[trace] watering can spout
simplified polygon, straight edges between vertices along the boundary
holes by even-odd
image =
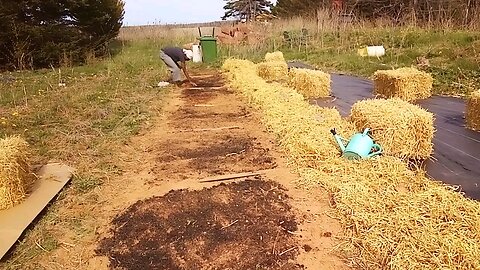
[[[345,152],[346,146],[345,146],[343,141],[345,140],[339,136],[336,132],[336,129],[334,128],[330,130],[330,131],[334,137],[342,152],[342,153]]]

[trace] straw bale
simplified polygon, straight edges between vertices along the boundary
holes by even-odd
[[[277,52],[270,53],[266,53],[265,57],[265,61],[268,62],[275,62],[279,61],[281,62],[285,62],[285,59],[283,53],[280,51],[275,51]]]
[[[11,208],[21,202],[26,195],[30,186],[33,182],[35,176],[31,173],[28,161],[29,154],[28,145],[26,141],[18,137],[8,137],[10,138],[0,139],[0,210]]]
[[[282,61],[272,61],[270,62],[262,62],[258,64],[257,65],[257,72],[258,76],[259,76],[266,80],[271,81],[285,80],[287,77],[288,70],[288,66],[286,62]]]
[[[289,85],[291,86],[300,93],[306,98],[315,98],[328,97],[331,93],[331,89],[330,85],[331,81],[330,74],[315,70],[301,69],[293,68],[288,72],[289,78]]]
[[[374,77],[374,93],[386,98],[395,97],[408,101],[427,98],[431,96],[433,80],[432,76],[426,72],[420,71],[414,68],[402,68],[394,70],[380,70],[375,72]]]
[[[229,71],[233,71],[237,69],[255,69],[255,65],[253,62],[246,60],[240,59],[230,58],[226,60],[225,60],[223,66],[222,64],[222,69],[228,72]]]
[[[416,105],[407,102],[397,98],[392,99],[382,99],[366,100],[360,101],[353,105],[351,110],[350,119],[355,125],[358,130],[362,130],[366,128],[371,128],[373,138],[383,147],[384,153],[402,158],[415,159],[428,159],[432,153],[433,149],[432,139],[435,131],[433,124],[434,119],[433,114]]]
[[[408,168],[406,163],[394,156],[384,156],[374,159],[358,161],[349,161],[341,157],[337,146],[329,132],[329,128],[336,127],[341,135],[348,138],[355,132],[353,124],[343,119],[336,109],[320,108],[309,105],[299,93],[292,89],[276,83],[268,83],[257,76],[251,67],[252,63],[239,62],[238,64],[228,63],[229,66],[241,66],[226,73],[233,88],[238,90],[254,107],[263,113],[263,120],[269,131],[275,134],[287,157],[289,162],[301,175],[297,185],[308,188],[322,186],[332,194],[334,203],[331,215],[341,221],[344,230],[339,247],[342,253],[352,266],[359,269],[480,269],[480,203],[464,198],[452,188],[432,181],[421,171],[413,171]]]
[[[480,90],[473,92],[469,97],[467,101],[466,110],[466,115],[467,127],[473,130],[475,130],[480,131]]]

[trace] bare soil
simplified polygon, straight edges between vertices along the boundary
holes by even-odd
[[[206,269],[348,269],[335,252],[336,239],[341,236],[342,226],[328,215],[331,210],[329,195],[322,189],[305,190],[294,187],[298,176],[290,171],[273,138],[261,123],[260,116],[251,108],[247,107],[242,98],[226,87],[222,77],[215,70],[196,76],[199,88],[174,88],[162,108],[152,107],[159,114],[147,122],[139,134],[123,145],[111,147],[120,174],[112,176],[88,195],[96,202],[86,207],[82,201],[72,198],[62,211],[83,220],[82,226],[73,232],[65,231],[57,241],[59,247],[38,258],[34,269]],[[204,178],[262,170],[262,177],[221,182],[201,182]]]
[[[297,231],[297,222],[284,189],[277,182],[252,179],[236,183],[224,184],[198,191],[178,190],[171,191],[164,196],[151,198],[137,202],[113,220],[113,236],[102,241],[97,253],[110,257],[111,266],[126,269],[303,269],[303,266],[294,263],[294,258],[299,253],[297,239],[290,233]]]

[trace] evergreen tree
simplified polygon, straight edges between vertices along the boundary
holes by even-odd
[[[404,18],[413,15],[417,20],[426,22],[437,21],[449,21],[465,25],[477,19],[480,12],[480,0],[443,0],[441,1],[435,0],[342,0],[346,12],[352,12],[359,18],[371,19],[383,17],[388,18],[401,23]],[[272,8],[272,12],[277,16],[285,18],[296,16],[314,16],[317,9],[328,9],[333,7],[334,0],[277,0],[276,5]]]
[[[317,9],[322,8],[327,8],[331,5],[331,0],[277,0],[277,4],[273,7],[272,12],[276,15],[282,17],[289,17],[301,15],[306,16],[314,15]]]
[[[244,19],[247,21],[255,20],[256,16],[261,14],[270,13],[270,8],[273,6],[270,0],[224,0],[227,2],[224,8],[226,10],[225,14],[222,18],[224,21],[228,18],[232,17],[240,19]]]
[[[101,55],[112,38],[116,37],[122,24],[124,3],[120,0],[0,0],[0,67],[14,69],[41,67],[46,67],[59,64],[61,60],[66,58],[73,63],[83,62],[87,54]]]

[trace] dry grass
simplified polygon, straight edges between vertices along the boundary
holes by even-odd
[[[434,131],[433,123],[434,119],[433,114],[420,107],[397,98],[391,99],[380,99],[359,101],[352,106],[350,118],[358,130],[362,130],[366,128],[370,128],[373,137],[383,148],[386,154],[409,159],[426,159],[430,157],[433,151],[433,146],[432,142]]]
[[[167,36],[170,41],[182,40],[186,40],[185,39],[193,41],[199,36],[198,28],[181,28],[165,26],[157,25],[147,25],[145,26],[123,27],[120,30],[118,38],[123,41],[153,40],[164,40]]]
[[[466,115],[467,127],[473,130],[480,130],[480,90],[472,93],[468,99],[467,98]]]
[[[374,73],[374,78],[375,88],[374,93],[386,98],[397,97],[407,101],[429,98],[432,94],[433,79],[431,75],[425,72],[412,68],[401,68],[394,70],[380,70]]]
[[[450,187],[431,181],[420,171],[412,171],[398,158],[390,156],[361,161],[347,161],[341,157],[336,144],[329,133],[330,128],[337,127],[345,137],[350,136],[355,132],[353,124],[341,118],[336,109],[324,109],[311,106],[294,90],[275,83],[267,83],[256,75],[253,68],[254,64],[246,61],[228,60],[224,66],[233,87],[243,94],[252,105],[263,112],[265,124],[277,137],[285,151],[290,162],[300,173],[302,177],[298,184],[305,187],[319,184],[333,194],[334,215],[342,222],[346,233],[340,240],[339,249],[352,266],[362,269],[480,269],[480,203],[464,198]]]
[[[23,139],[17,136],[0,139],[0,210],[11,208],[21,202],[26,196],[29,189],[35,178],[34,174],[31,171],[29,162],[30,152],[28,143]]]
[[[317,98],[326,97],[330,96],[331,92],[331,78],[330,74],[315,70],[299,69],[294,68],[290,69],[288,74],[289,78],[289,85],[293,87],[297,91],[302,94],[306,98]]]

